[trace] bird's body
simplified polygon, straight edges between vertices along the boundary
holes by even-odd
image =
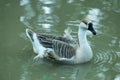
[[[89,25],[85,24],[85,22],[81,22],[79,27],[78,34],[78,43],[76,43],[70,34],[66,31],[65,35],[62,37],[63,36],[58,36],[47,34],[38,34],[28,29],[26,29],[26,33],[28,37],[32,43],[34,52],[37,53],[37,56],[34,57],[34,59],[39,58],[37,57],[53,60],[59,62],[74,64],[87,62],[87,61],[91,60],[93,55],[92,52],[92,51],[87,41],[86,34],[87,28],[89,28]],[[94,34],[96,34],[93,28],[92,27],[93,33]]]

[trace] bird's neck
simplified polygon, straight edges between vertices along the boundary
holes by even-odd
[[[87,45],[88,46],[89,45],[87,41],[86,30],[80,27],[79,26],[78,36],[79,44],[81,47]]]
[[[86,30],[80,27],[79,26],[78,37],[79,43],[79,47],[77,48],[76,55],[76,62],[81,63],[89,61],[91,58],[92,60],[92,52],[91,48],[88,43],[87,40],[86,34]]]

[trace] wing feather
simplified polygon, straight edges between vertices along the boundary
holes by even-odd
[[[76,52],[75,48],[68,44],[67,44],[64,42],[57,40],[53,40],[52,43],[53,43],[52,47],[57,55],[63,58],[70,58],[74,56]]]
[[[37,36],[39,40],[39,41],[44,47],[48,48],[52,48],[52,42],[53,40],[57,40],[63,42],[70,44],[74,44],[76,42],[70,39],[64,38],[66,37],[57,36],[49,34],[38,34]],[[56,45],[57,45],[57,44],[56,43]],[[58,47],[59,47],[59,46],[58,45]]]
[[[60,56],[58,57],[66,58],[70,58],[74,56],[76,52],[75,53],[75,49],[72,45],[76,44],[75,43],[73,40],[69,39],[68,39],[64,37],[57,36],[48,34],[38,34],[37,36],[39,40],[39,41],[44,47],[53,49],[56,55]]]

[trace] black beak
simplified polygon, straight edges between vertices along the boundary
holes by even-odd
[[[88,23],[88,30],[92,32],[94,36],[95,34],[96,36],[96,32],[93,27],[93,23]]]

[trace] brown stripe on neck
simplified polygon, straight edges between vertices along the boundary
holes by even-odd
[[[85,24],[89,24],[87,23],[91,20],[87,19],[83,19],[82,22],[84,22]]]

